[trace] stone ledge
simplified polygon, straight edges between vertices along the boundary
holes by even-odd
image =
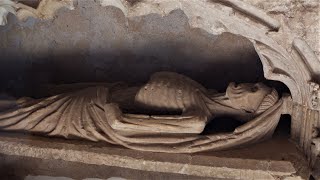
[[[213,178],[240,179],[273,179],[278,178],[283,179],[286,177],[298,177],[298,172],[297,161],[302,167],[305,162],[300,161],[302,158],[296,150],[286,151],[291,158],[284,160],[280,159],[275,154],[273,158],[266,158],[272,156],[272,143],[280,140],[272,140],[246,148],[231,151],[213,152],[194,154],[173,154],[159,153],[141,152],[127,149],[117,146],[111,146],[106,144],[57,139],[55,138],[45,138],[15,134],[1,134],[0,141],[0,153],[5,160],[15,159],[20,165],[24,160],[33,161],[32,159],[44,161],[48,163],[58,161],[66,163],[81,163],[85,171],[89,166],[105,167],[105,169],[113,169],[113,171],[123,171],[124,168],[130,174],[130,170],[142,172],[136,174],[137,177],[124,177],[127,178],[141,179],[144,173],[158,173],[166,175],[169,177],[176,177]],[[261,149],[267,149],[263,157],[248,157],[245,151],[261,151]],[[51,167],[43,171],[37,170],[36,174],[45,175],[47,171],[51,171]],[[64,173],[63,176],[72,177],[75,172],[70,172],[70,175]],[[88,173],[88,177],[93,177],[97,175]],[[287,146],[294,146],[287,141]],[[284,151],[287,150],[283,148],[278,148]],[[108,177],[98,177],[102,179]],[[58,162],[56,166],[60,166]],[[293,149],[291,147],[286,148]]]

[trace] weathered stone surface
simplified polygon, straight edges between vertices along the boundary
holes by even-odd
[[[44,138],[29,136],[6,134],[1,134],[0,143],[0,147],[1,159],[2,173],[10,174],[10,166],[15,167],[15,171],[27,175],[31,172],[41,175],[46,175],[63,176],[73,178],[97,178],[120,177],[134,179],[146,178],[149,176],[158,179],[155,173],[159,173],[159,179],[166,177],[177,178],[181,179],[187,174],[190,179],[205,178],[249,179],[271,179],[300,176],[305,177],[306,175],[303,169],[305,165],[304,159],[291,143],[282,138],[277,138],[262,144],[258,144],[250,148],[246,148],[227,151],[205,153],[192,155],[182,154],[178,155],[162,153],[153,153],[134,151],[113,146],[109,146],[93,143],[85,143],[77,141],[62,141],[58,139],[51,139],[50,143]],[[87,172],[76,173],[76,171],[87,166]],[[93,173],[92,167],[96,167],[96,174]],[[135,173],[136,170],[141,171],[140,175]],[[115,167],[119,171],[114,171]],[[256,151],[253,155],[252,150]],[[123,172],[122,176],[118,173]],[[29,171],[26,167],[30,167]],[[65,169],[66,165],[68,170]]]
[[[243,1],[253,5],[262,9],[266,12],[271,16],[281,21],[282,27],[284,29],[279,31],[289,31],[292,37],[288,37],[289,34],[281,33],[283,36],[279,42],[284,45],[289,43],[293,41],[293,38],[300,37],[306,40],[316,54],[319,60],[320,58],[320,18],[319,13],[320,9],[320,5],[318,0],[301,0],[293,1],[289,0],[281,1],[263,1],[247,0],[243,0]]]
[[[27,93],[37,95],[33,91],[37,85],[44,83],[62,83],[96,81],[112,82],[117,81],[124,81],[132,83],[139,83],[146,82],[152,73],[163,70],[181,72],[208,87],[223,91],[231,81],[242,82],[255,82],[263,79],[262,65],[250,41],[242,37],[228,33],[218,36],[210,34],[200,29],[190,27],[187,16],[180,10],[176,10],[165,16],[155,14],[127,19],[119,9],[112,7],[102,7],[97,3],[81,0],[74,11],[61,9],[53,21],[42,21],[31,18],[25,22],[18,22],[14,17],[10,16],[10,24],[0,28],[0,57],[3,62],[1,66],[2,88],[10,88],[20,94]],[[246,66],[245,71],[239,71],[237,67],[242,67]],[[206,78],[208,77],[221,77],[219,78]]]
[[[240,36],[250,40],[258,54],[262,63],[265,78],[283,82],[290,90],[292,99],[288,98],[289,103],[286,112],[292,115],[292,136],[309,158],[318,156],[318,154],[310,155],[312,139],[320,136],[312,130],[319,128],[319,101],[320,97],[319,82],[319,2],[312,0],[282,1],[277,2],[273,1],[262,1],[245,0],[249,5],[241,2],[229,0],[209,1],[189,1],[179,0],[169,1],[149,0],[143,1],[105,0],[104,5],[111,1],[121,19],[123,29],[112,28],[106,41],[99,41],[106,32],[95,29],[93,34],[82,33],[79,24],[83,24],[87,29],[104,25],[109,25],[103,17],[91,22],[90,20],[78,21],[69,27],[65,22],[74,22],[74,16],[62,18],[58,21],[50,20],[54,22],[59,22],[62,26],[51,27],[47,20],[44,24],[40,21],[39,29],[36,33],[42,34],[37,38],[32,38],[29,28],[38,22],[31,19],[25,23],[12,24],[1,29],[4,35],[4,39],[1,43],[3,47],[10,46],[12,47],[4,50],[3,57],[9,59],[20,59],[22,63],[13,63],[14,66],[20,65],[22,74],[26,72],[24,68],[34,66],[34,59],[48,59],[44,54],[56,54],[63,51],[66,58],[66,49],[75,45],[79,48],[78,52],[86,52],[71,59],[79,59],[81,65],[74,69],[73,74],[80,71],[85,72],[81,78],[75,76],[69,79],[93,80],[97,77],[111,77],[104,74],[105,70],[99,71],[106,61],[88,62],[87,59],[93,59],[87,51],[91,48],[88,44],[87,39],[74,43],[78,38],[69,40],[70,33],[80,37],[87,36],[94,37],[97,31],[100,39],[94,39],[97,43],[94,50],[100,52],[106,49],[103,45],[110,41],[110,51],[117,51],[124,43],[128,50],[136,44],[127,47],[122,34],[127,34],[126,28],[130,26],[130,21],[137,19],[144,21],[150,17],[159,16],[169,16],[174,12],[181,12],[182,16],[174,20],[165,21],[166,27],[159,23],[149,26],[136,25],[134,29],[139,32],[145,29],[149,32],[155,29],[168,30],[162,37],[164,41],[179,39],[176,32],[185,32],[184,28],[176,27],[190,27],[206,33],[211,36],[218,37],[225,32]],[[48,27],[58,32],[63,28],[68,29],[62,32],[60,43],[51,39],[58,38],[50,36],[51,40],[43,44],[39,43],[32,43],[32,41],[42,41],[47,38],[47,31]],[[3,69],[6,84],[16,84],[23,81],[20,75],[7,78],[7,73],[10,69],[10,65]],[[146,42],[153,42],[158,33],[151,33],[145,36],[145,32],[140,40],[146,45],[139,49],[145,54],[145,49],[150,45]],[[84,9],[90,2],[78,0],[79,7],[83,7],[77,15],[88,12],[87,17],[94,17],[93,13]],[[33,52],[32,61],[25,61],[23,56],[28,56],[28,53],[16,54],[16,49]],[[56,80],[54,76],[42,72],[38,74],[46,74],[43,79],[39,78],[37,82],[45,82],[51,76],[51,82]],[[63,67],[75,67],[74,61],[63,62]],[[120,32],[120,41],[111,41],[114,37],[115,32]],[[61,9],[56,15],[66,15],[71,13]],[[151,54],[158,52],[158,48],[152,48]],[[121,51],[121,53],[110,56],[117,57],[127,51]],[[160,57],[170,51],[160,51]],[[25,38],[29,41],[21,42],[20,37]],[[88,78],[85,74],[95,75],[95,77]],[[215,65],[224,64],[219,59]],[[86,68],[94,63],[94,68]],[[173,55],[181,51],[172,51]],[[132,57],[132,51],[126,55]],[[153,69],[148,64],[146,69]],[[103,10],[100,14],[109,13]],[[255,7],[259,7],[265,11],[262,11]],[[21,35],[18,39],[15,34]],[[227,63],[227,68],[232,63]],[[151,37],[145,41],[145,37]],[[56,63],[58,58],[54,57]],[[56,65],[50,67],[60,67]],[[119,67],[124,66],[120,63]],[[104,62],[100,64],[96,62]]]
[[[181,74],[170,72],[157,72],[151,76],[148,82],[141,86],[128,87],[122,83],[117,83],[102,85],[98,84],[71,91],[56,94],[43,99],[21,98],[17,100],[13,100],[9,107],[0,113],[0,131],[19,131],[39,134],[50,137],[63,137],[67,139],[79,138],[96,142],[101,141],[113,144],[117,144],[131,149],[155,152],[180,153],[192,153],[213,150],[223,150],[259,142],[271,137],[280,119],[283,109],[283,99],[279,99],[278,91],[262,83],[250,84],[237,84],[231,81],[225,93],[219,93],[212,89],[207,89],[197,82]],[[220,118],[224,116],[247,123],[225,133],[216,134],[212,131],[202,134],[207,125],[215,118]],[[79,84],[63,85],[70,87],[79,87]],[[63,84],[57,87],[62,88]],[[1,101],[0,106],[4,106]]]

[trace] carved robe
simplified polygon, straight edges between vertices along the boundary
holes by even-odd
[[[27,101],[19,104],[19,108],[0,113],[0,129],[8,131],[25,131],[49,136],[62,137],[70,139],[84,139],[92,141],[102,141],[114,144],[118,144],[128,148],[145,151],[179,153],[190,153],[209,150],[217,150],[228,149],[237,146],[257,142],[271,136],[277,125],[281,114],[283,101],[279,100],[276,104],[249,122],[237,128],[233,132],[220,134],[206,135],[200,135],[207,121],[206,110],[202,111],[202,114],[184,114],[180,116],[155,116],[126,114],[122,113],[117,104],[111,102],[112,97],[110,93],[110,87],[97,86],[99,87],[89,87],[75,92],[62,94],[39,100]],[[191,99],[187,100],[190,106],[184,106],[183,102],[179,107],[179,102],[168,107],[178,108],[181,107],[192,107],[197,108],[196,104],[202,104],[205,102],[203,90],[195,88]],[[155,106],[169,100],[163,99],[155,102]],[[191,86],[198,87],[194,82],[189,82]],[[142,87],[138,93],[137,96],[143,91],[145,87]],[[138,99],[143,99],[147,97],[138,97]],[[152,84],[148,83],[150,89]],[[175,90],[179,93],[181,89]]]

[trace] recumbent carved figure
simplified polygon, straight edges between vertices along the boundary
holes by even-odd
[[[189,153],[210,150],[219,150],[260,141],[272,135],[281,114],[282,101],[278,96],[276,90],[261,83],[253,84],[240,84],[230,83],[225,93],[218,93],[214,90],[208,90],[198,83],[183,75],[171,72],[159,72],[152,75],[148,83],[141,87],[128,87],[120,83],[108,84],[90,84],[70,87],[79,89],[41,99],[22,98],[7,104],[10,108],[0,113],[0,129],[4,131],[25,131],[50,136],[64,137],[70,139],[78,138],[94,141],[103,141],[113,144],[118,144],[133,149],[148,151],[179,153]],[[226,115],[247,122],[230,133],[211,134],[205,135],[201,134],[208,122],[213,118]],[[140,112],[145,114],[131,114],[128,112]],[[60,86],[60,89],[66,89],[70,86]],[[182,113],[172,115],[174,111]],[[155,112],[161,112],[159,116]],[[170,115],[161,115],[165,113]]]

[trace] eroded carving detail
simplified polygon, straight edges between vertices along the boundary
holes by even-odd
[[[310,83],[311,97],[311,101],[312,107],[316,109],[317,107],[318,109],[320,98],[320,88],[319,84],[314,83]]]
[[[306,43],[299,40],[293,41],[293,46],[298,52],[301,57],[295,57],[291,51],[291,40],[285,41],[284,45],[280,46],[278,42],[283,41],[283,34],[291,34],[291,32],[282,28],[283,32],[276,32],[277,36],[271,36],[268,32],[256,27],[254,23],[249,24],[237,17],[227,15],[220,10],[214,7],[212,1],[200,1],[195,3],[190,1],[139,1],[136,5],[128,7],[125,0],[106,0],[104,4],[118,7],[129,17],[141,16],[153,13],[165,15],[175,9],[180,9],[184,11],[189,18],[189,22],[191,27],[203,29],[212,34],[220,34],[224,32],[228,32],[246,37],[252,41],[260,57],[264,67],[264,72],[267,79],[275,80],[283,82],[287,85],[291,92],[292,99],[296,103],[295,110],[292,114],[292,121],[294,126],[293,130],[301,130],[296,132],[292,131],[292,134],[300,135],[300,147],[308,150],[304,152],[309,156],[308,152],[310,148],[311,136],[304,136],[305,132],[311,133],[310,117],[304,114],[307,109],[315,109],[314,104],[319,104],[316,99],[318,98],[316,91],[310,91],[308,82],[319,78],[319,60],[315,58],[314,54],[306,45]],[[254,17],[272,29],[276,30],[280,27],[277,21],[267,16],[263,12],[258,14],[245,7],[247,4],[241,3],[232,5],[232,7],[243,12],[248,15]],[[13,9],[3,8],[0,17],[5,23],[4,17]],[[219,29],[213,26],[217,22],[221,23],[224,28]],[[272,61],[274,68],[269,66],[265,57]],[[196,17],[201,20],[201,23],[190,21]],[[239,3],[236,1],[224,1],[230,3]],[[278,71],[273,71],[275,69]]]

